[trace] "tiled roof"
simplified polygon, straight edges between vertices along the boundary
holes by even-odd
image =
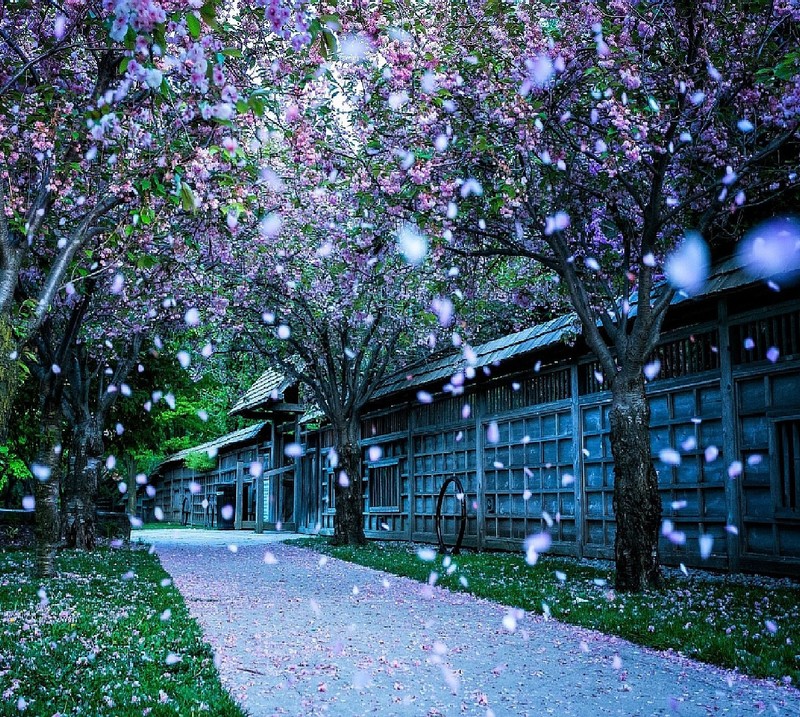
[[[274,369],[270,368],[265,371],[250,387],[236,403],[230,411],[229,415],[236,415],[248,410],[265,406],[270,400],[275,401],[281,400],[285,391],[294,383],[293,379],[287,377]]]
[[[478,369],[515,357],[547,348],[559,343],[571,341],[582,332],[579,320],[575,314],[567,314],[519,332],[504,336],[473,348],[475,361],[468,364]],[[421,361],[385,378],[375,394],[375,398],[384,397],[396,392],[424,386],[440,381],[444,382],[468,365],[463,352],[455,352],[449,355]],[[764,281],[769,278],[746,265],[739,257],[734,256],[715,264],[703,290],[692,298],[678,292],[673,299],[672,304],[681,303],[690,299],[702,299]],[[231,414],[265,405],[270,398],[275,399],[273,392],[277,391],[277,398],[292,382],[273,370],[268,370],[258,379],[232,409]],[[631,316],[636,315],[635,294],[632,300]]]
[[[525,330],[483,344],[474,348],[477,360],[473,365],[476,369],[513,357],[549,347],[557,343],[570,340],[583,332],[576,314],[568,314]],[[376,399],[394,392],[423,386],[436,381],[445,381],[467,365],[462,351],[451,355],[411,366],[386,378],[376,393]],[[692,299],[701,299],[766,281],[770,278],[766,273],[746,264],[737,255],[715,264],[702,291],[691,298],[677,291],[671,303],[676,304]],[[636,315],[635,294],[632,298],[633,307],[630,315]]]
[[[240,443],[249,441],[256,437],[267,423],[263,421],[224,435],[211,441],[180,451],[165,458],[154,472],[169,464],[182,461],[190,455],[203,452],[213,454],[224,448]]]
[[[548,347],[571,338],[580,333],[579,321],[574,314],[568,314],[522,331],[508,335],[474,347],[475,361],[470,363],[476,369],[519,355]],[[461,351],[460,353],[426,362],[422,362],[386,378],[375,394],[376,399],[401,390],[422,386],[436,381],[448,379],[455,373],[468,365]]]

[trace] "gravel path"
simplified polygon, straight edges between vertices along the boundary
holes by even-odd
[[[205,546],[200,536],[178,543],[163,536],[154,541],[165,569],[171,574],[216,653],[224,684],[253,717],[330,715],[352,717],[363,715],[430,717],[437,715],[496,717],[620,715],[800,715],[800,692],[632,645],[626,641],[530,615],[516,614],[506,607],[329,558],[287,543],[254,544],[229,533],[224,540],[238,542],[234,550],[217,542]]]

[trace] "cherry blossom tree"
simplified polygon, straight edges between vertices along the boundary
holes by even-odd
[[[421,347],[431,330],[430,293],[425,265],[428,242],[410,226],[401,226],[376,200],[364,201],[357,192],[358,175],[326,150],[317,132],[324,132],[324,125],[314,125],[312,112],[310,121],[271,143],[281,145],[281,154],[273,154],[250,201],[230,224],[236,249],[227,276],[234,281],[226,293],[235,309],[228,320],[241,326],[248,344],[255,347],[274,366],[298,382],[308,401],[320,410],[334,432],[334,451],[329,458],[336,472],[336,510],[334,542],[356,544],[364,542],[362,480],[361,413],[388,371]]]
[[[0,13],[0,101],[4,109],[0,121],[0,383],[4,399],[0,406],[0,435],[7,425],[9,402],[18,379],[18,348],[35,337],[72,264],[82,259],[81,251],[95,238],[112,234],[132,236],[156,221],[167,225],[174,214],[203,208],[204,197],[195,190],[205,181],[203,158],[218,151],[234,153],[237,127],[248,125],[264,111],[266,87],[252,87],[259,67],[270,63],[269,56],[286,52],[288,39],[297,52],[311,40],[309,18],[302,1],[267,0],[228,11],[215,2],[164,0],[81,0],[61,6],[40,2],[7,2]],[[35,274],[39,281],[32,295],[19,295],[19,277],[27,271]],[[146,241],[128,255],[134,264],[149,251]]]
[[[605,385],[612,393],[611,441],[615,462],[616,561],[618,589],[640,590],[660,582],[657,547],[661,508],[650,448],[645,373],[675,291],[698,292],[709,266],[709,246],[730,245],[750,222],[796,195],[800,94],[797,8],[784,2],[690,4],[682,1],[650,5],[617,0],[608,4],[506,3],[401,3],[367,12],[357,3],[352,12],[342,11],[341,47],[352,63],[343,71],[354,124],[365,134],[371,177],[402,215],[413,217],[437,243],[463,255],[519,257],[552,270],[582,323],[584,339],[599,360]]]

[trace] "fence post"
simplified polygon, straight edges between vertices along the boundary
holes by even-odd
[[[236,468],[236,487],[235,506],[234,529],[241,530],[242,526],[243,500],[243,479],[244,463],[241,461],[237,461]]]
[[[721,298],[718,303],[718,316],[720,375],[720,386],[722,401],[723,457],[728,466],[734,459],[737,453],[736,446],[736,412],[729,329],[727,300]],[[728,524],[736,526],[741,530],[741,516],[739,495],[741,488],[741,476],[732,480],[723,475],[725,482],[726,505],[728,516]],[[741,546],[739,535],[728,531],[727,538],[728,568],[733,572],[738,571]]]

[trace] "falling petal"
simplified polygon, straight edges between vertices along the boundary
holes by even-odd
[[[196,308],[191,308],[186,311],[184,318],[185,323],[189,326],[198,326],[200,322],[200,311]]]
[[[756,278],[761,278],[795,271],[800,268],[800,218],[788,216],[770,219],[760,224],[745,235],[738,248],[738,256],[747,271]]]
[[[705,560],[709,558],[713,548],[714,539],[712,535],[708,534],[699,535],[699,546],[701,559]]]
[[[436,550],[429,548],[420,548],[417,552],[418,558],[423,561],[428,562],[434,561],[436,557]]]
[[[51,475],[51,471],[50,467],[42,464],[35,463],[31,465],[31,471],[35,478],[41,482],[45,482],[49,480]]]
[[[677,450],[670,448],[665,448],[659,451],[659,460],[663,463],[676,466],[681,464],[681,457]]]
[[[402,227],[398,233],[398,249],[408,263],[414,265],[420,265],[425,259],[428,252],[428,240],[424,235],[420,234],[418,230],[414,225],[407,224]]]
[[[689,232],[680,246],[668,256],[665,265],[665,274],[670,283],[674,288],[685,292],[690,295],[695,294],[701,290],[707,278],[710,265],[710,254],[707,244],[697,232]]]
[[[303,446],[299,443],[293,442],[286,445],[284,449],[284,453],[287,457],[292,458],[297,458],[303,455]]]
[[[648,381],[652,381],[659,373],[661,368],[661,364],[660,360],[656,359],[654,361],[644,366],[643,372]]]
[[[54,36],[57,41],[61,41],[64,37],[66,33],[67,18],[62,13],[56,16],[54,23]]]

